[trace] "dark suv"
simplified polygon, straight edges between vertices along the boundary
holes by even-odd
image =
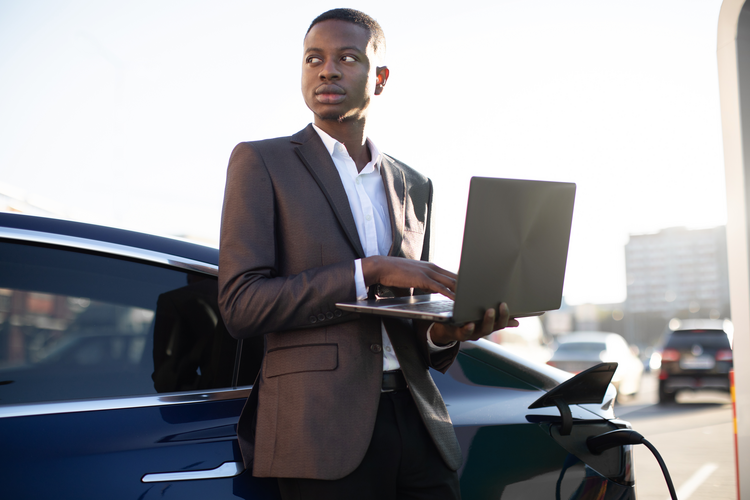
[[[661,354],[661,365],[659,375],[659,403],[674,403],[677,392],[681,390],[711,390],[730,391],[729,373],[733,366],[732,337],[733,330],[729,321],[713,320],[682,320],[671,323],[669,332]]]

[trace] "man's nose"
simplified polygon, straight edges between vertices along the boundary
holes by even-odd
[[[327,61],[322,67],[320,72],[320,76],[321,80],[335,80],[341,78],[341,73],[339,69],[337,64],[333,61]]]

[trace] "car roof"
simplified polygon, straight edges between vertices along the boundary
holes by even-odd
[[[587,331],[583,332],[573,332],[557,338],[557,344],[579,342],[599,342],[606,343],[608,339],[618,338],[618,337],[622,339],[622,336],[618,334],[610,332],[592,331]]]
[[[47,235],[53,235],[52,241],[45,239],[45,243],[57,243],[62,245],[76,247],[77,245],[65,240],[66,237],[125,246],[138,249],[170,255],[218,266],[218,249],[216,248],[186,241],[128,230],[80,222],[29,215],[0,212],[0,237],[30,241],[35,240],[31,236],[41,233]],[[54,235],[60,236],[59,241],[55,241]]]
[[[683,320],[673,320],[669,325],[671,331],[676,332],[690,330],[714,330],[725,331],[728,326],[728,320],[710,319],[685,319]]]

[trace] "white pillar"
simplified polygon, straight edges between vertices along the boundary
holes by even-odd
[[[750,127],[750,5],[745,6],[745,0],[724,0],[719,16],[717,52],[724,150],[728,218],[727,223],[727,233],[732,321],[734,325],[734,360],[737,419],[738,457],[740,498],[750,500],[750,255],[748,251],[750,234],[748,223],[750,219]]]

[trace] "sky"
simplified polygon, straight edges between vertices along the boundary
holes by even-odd
[[[445,2],[353,1],[346,4],[303,1],[168,0],[142,1],[0,0],[0,186],[74,219],[217,243],[227,160],[237,142],[294,134],[312,120],[299,91],[303,36],[313,18],[329,8],[348,6],[375,16],[386,32],[390,77],[384,93],[376,98],[368,133],[380,149],[431,177],[435,186],[436,263],[457,271],[469,181],[474,175],[576,182],[577,195],[564,292],[569,304],[621,302],[626,298],[624,248],[629,236],[676,226],[703,228],[727,223],[715,39],[721,0],[632,0],[624,3],[595,0],[512,0]]]

